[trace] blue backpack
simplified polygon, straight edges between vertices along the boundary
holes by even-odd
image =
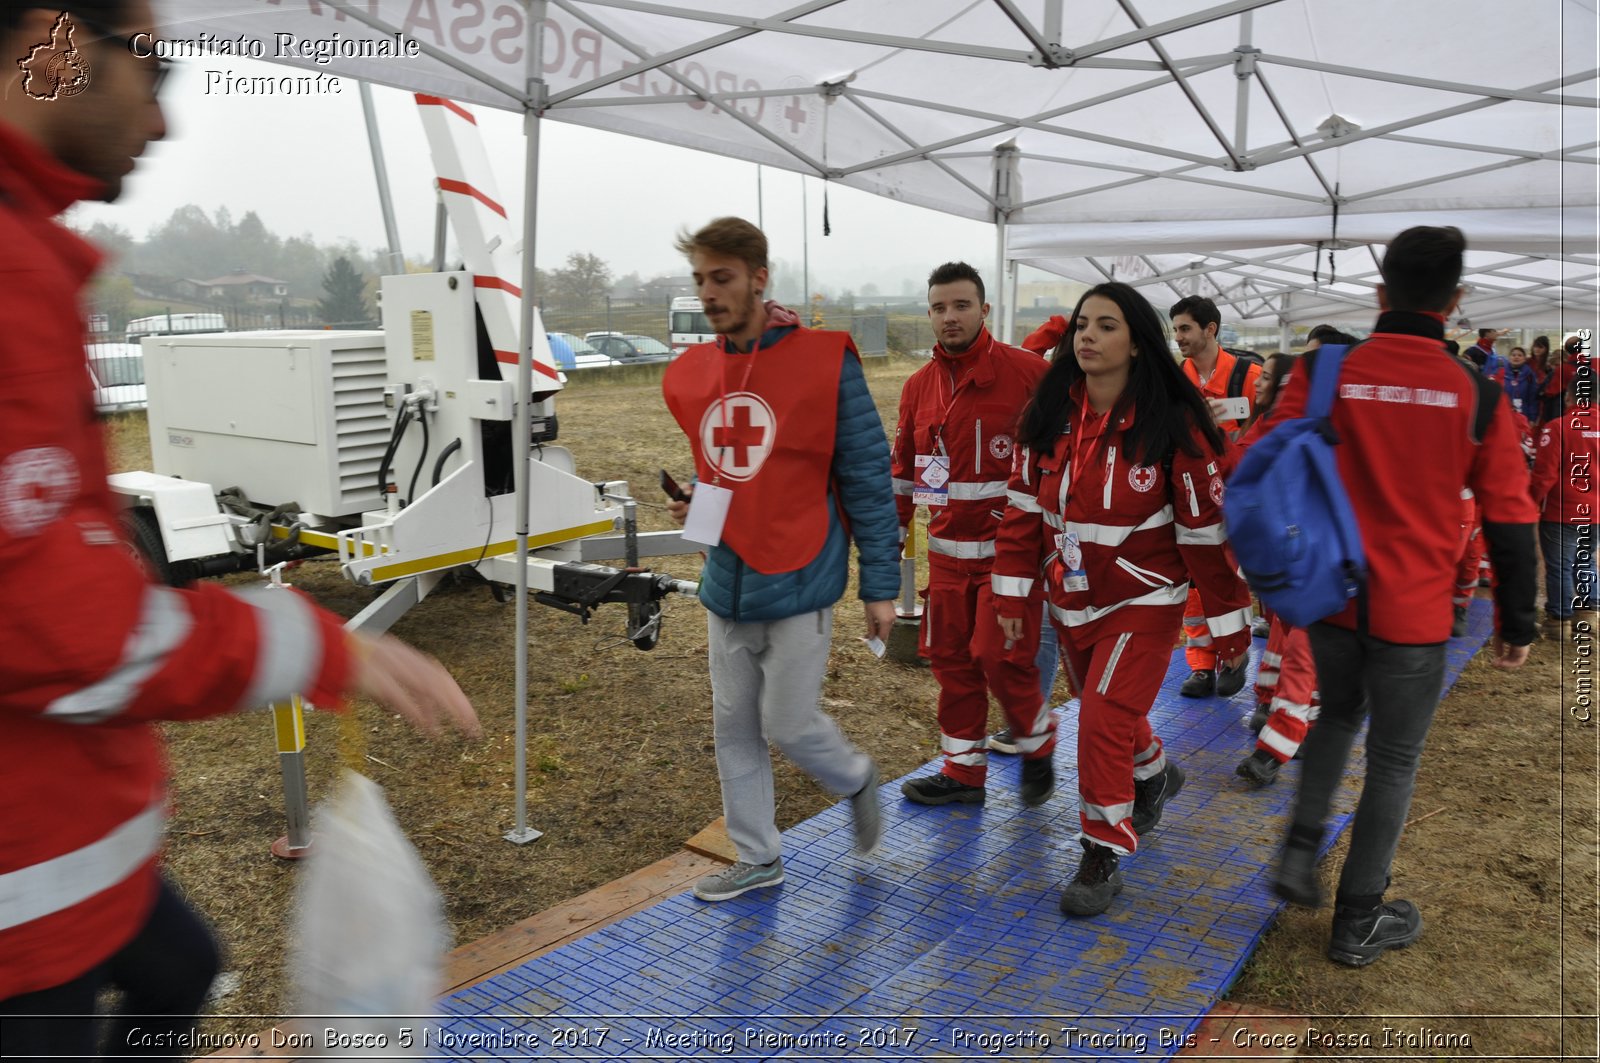
[[[1291,624],[1302,628],[1343,610],[1351,599],[1361,599],[1358,608],[1363,614],[1367,562],[1355,516],[1337,468],[1335,450],[1338,441],[1330,417],[1341,367],[1349,348],[1331,344],[1315,350],[1304,416],[1279,424],[1248,450],[1228,481],[1224,511],[1227,534],[1247,582],[1258,597]]]

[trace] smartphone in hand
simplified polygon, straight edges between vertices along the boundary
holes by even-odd
[[[675,480],[664,468],[660,470],[660,484],[663,491],[671,500],[685,503],[689,502],[689,496],[683,492]]]

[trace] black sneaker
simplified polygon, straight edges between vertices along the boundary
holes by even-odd
[[[1257,788],[1269,785],[1275,781],[1281,767],[1280,761],[1264,750],[1257,749],[1238,764],[1234,772]]]
[[[984,804],[986,795],[985,787],[967,785],[941,773],[902,782],[901,788],[905,797],[914,802],[926,805],[940,805],[957,802],[961,803]]]
[[[1421,915],[1415,905],[1405,900],[1387,902],[1373,909],[1361,909],[1342,906],[1336,908],[1328,954],[1329,958],[1345,966],[1360,967],[1373,963],[1386,949],[1406,947],[1420,937],[1423,927]]]
[[[1456,605],[1453,612],[1453,622],[1450,634],[1452,638],[1463,638],[1467,633],[1467,607],[1462,605]]]
[[[1215,691],[1215,680],[1214,673],[1209,670],[1194,670],[1188,679],[1184,681],[1179,691],[1182,696],[1192,698],[1198,698],[1210,696]]]
[[[1271,715],[1271,708],[1269,704],[1259,702],[1251,715],[1244,719],[1244,724],[1252,733],[1259,734],[1268,721]]]
[[[1155,828],[1160,822],[1165,803],[1182,790],[1186,778],[1180,767],[1169,760],[1165,770],[1147,780],[1135,780],[1135,801],[1131,821],[1135,833],[1142,836]]]
[[[1290,902],[1312,908],[1320,908],[1324,902],[1316,873],[1317,858],[1316,845],[1285,845],[1281,854],[1273,888],[1274,894]]]
[[[1119,855],[1114,849],[1084,839],[1082,843],[1085,854],[1073,879],[1064,889],[1060,899],[1060,907],[1064,914],[1075,916],[1091,916],[1103,913],[1110,906],[1112,899],[1123,889],[1123,880],[1119,870]]]
[[[1217,696],[1224,698],[1231,698],[1242,690],[1245,684],[1247,665],[1247,660],[1235,668],[1219,667],[1215,681],[1215,691]]]
[[[1016,741],[1009,727],[988,735],[987,746],[989,750],[1003,754],[1014,755],[1019,751]]]
[[[1032,807],[1042,804],[1055,793],[1055,775],[1052,757],[1046,756],[1035,759],[1024,760],[1022,765],[1020,795],[1024,805]]]

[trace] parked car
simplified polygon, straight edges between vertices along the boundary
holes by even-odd
[[[86,345],[87,364],[97,413],[110,413],[144,409],[147,405],[147,391],[141,347],[136,343],[103,342]]]
[[[601,353],[588,341],[570,333],[550,332],[547,337],[558,367],[564,371],[594,368],[604,368],[619,364],[616,360]]]
[[[626,364],[636,364],[670,361],[672,353],[670,348],[659,340],[645,336],[602,331],[586,333],[585,338],[599,353]]]

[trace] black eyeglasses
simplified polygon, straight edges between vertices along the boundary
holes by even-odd
[[[150,70],[152,99],[158,98],[163,85],[174,65],[172,60],[153,54],[147,57],[137,56],[134,51],[134,43],[131,37],[115,33],[108,28],[75,12],[69,12],[71,18],[104,40],[115,44],[126,50],[130,56],[136,59],[147,58],[154,61],[154,67],[146,67]]]

